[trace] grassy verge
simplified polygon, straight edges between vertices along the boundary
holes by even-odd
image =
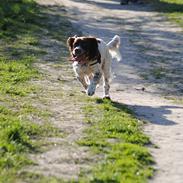
[[[165,13],[169,18],[171,20],[175,22],[182,27],[183,27],[183,1],[181,0],[155,0],[154,2],[156,9],[157,10],[162,13]]]
[[[142,122],[138,121],[133,115],[131,111],[127,109],[124,105],[106,100],[96,99],[95,101],[84,108],[86,116],[86,121],[90,126],[86,131],[86,136],[78,142],[80,145],[89,146],[93,153],[103,157],[102,163],[99,163],[93,170],[90,176],[90,180],[83,178],[87,176],[85,174],[81,175],[81,182],[101,182],[109,183],[113,182],[138,183],[146,182],[153,174],[153,168],[151,167],[153,160],[149,152],[145,146],[151,143],[148,137],[142,133]]]
[[[49,24],[44,24],[48,17],[42,12],[43,8],[39,7],[33,0],[0,0],[1,5],[0,10],[0,88],[0,183],[19,182],[19,175],[18,173],[21,168],[25,166],[33,163],[28,157],[28,153],[40,151],[40,147],[42,143],[42,137],[46,137],[60,135],[60,133],[54,127],[50,125],[48,118],[50,117],[51,113],[45,109],[41,109],[33,104],[39,100],[37,96],[41,89],[35,85],[31,81],[40,79],[43,77],[36,68],[33,67],[33,63],[38,60],[41,55],[45,54],[45,49],[40,44],[41,35],[48,34],[53,37],[58,35],[52,33],[52,27],[49,27]],[[43,29],[47,30],[47,32],[43,34]],[[59,36],[63,38],[63,34]]]

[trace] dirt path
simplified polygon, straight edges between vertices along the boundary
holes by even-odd
[[[64,4],[74,26],[85,34],[95,35],[102,38],[107,41],[116,34],[120,35],[122,39],[122,46],[121,50],[123,57],[123,61],[119,63],[113,62],[112,69],[113,73],[113,79],[111,87],[111,95],[113,100],[126,104],[134,110],[139,118],[149,121],[144,129],[151,137],[153,142],[160,147],[156,149],[151,149],[157,163],[157,174],[152,181],[158,183],[181,183],[183,179],[183,147],[182,143],[183,137],[183,105],[178,105],[164,98],[162,94],[175,99],[181,99],[183,91],[183,82],[182,78],[183,64],[183,35],[179,33],[181,30],[168,22],[156,13],[152,11],[150,5],[138,5],[120,6],[117,0],[110,1],[100,0],[95,1],[85,0],[38,0],[42,4],[56,7],[52,13],[61,13],[57,7]],[[82,131],[85,127],[82,115],[78,115],[82,103],[78,104],[77,93],[74,97],[72,91],[76,81],[69,72],[68,65],[61,65],[65,69],[64,74],[60,72],[57,61],[53,63],[53,59],[55,60],[66,59],[60,57],[59,50],[62,46],[57,40],[47,40],[45,37],[44,44],[48,45],[49,52],[45,58],[47,64],[41,63],[37,65],[42,71],[48,75],[47,79],[38,84],[46,86],[42,94],[48,97],[49,104],[47,107],[51,108],[54,116],[51,120],[59,129],[63,130],[64,138],[48,139],[52,148],[44,153],[35,155],[32,158],[37,161],[37,166],[32,168],[32,171],[40,172],[46,175],[50,175],[67,179],[76,179],[79,173],[82,168],[91,168],[87,165],[93,161],[85,148],[79,147],[73,142],[82,137]],[[55,26],[59,24],[57,19],[51,21]],[[67,100],[73,100],[73,105],[68,105]],[[101,96],[101,89],[99,88],[97,95]],[[60,93],[62,89],[67,94]],[[64,75],[67,78],[59,78]],[[75,121],[70,119],[74,117]],[[74,110],[78,107],[78,111]]]
[[[170,183],[174,182],[181,183],[183,179],[183,147],[182,143],[183,139],[183,105],[176,104],[169,100],[165,99],[162,95],[181,100],[183,91],[183,82],[182,78],[183,66],[183,34],[180,33],[181,29],[171,24],[158,14],[152,11],[150,5],[138,5],[120,6],[118,1],[99,0],[95,1],[86,0],[84,1],[80,0],[76,1],[68,0],[57,0],[56,3],[64,3],[73,24],[85,34],[95,35],[102,38],[107,41],[116,34],[120,35],[122,39],[122,47],[121,51],[123,56],[123,61],[119,63],[113,63],[113,79],[111,87],[111,95],[113,100],[124,103],[133,109],[140,118],[149,121],[145,127],[144,131],[151,136],[152,140],[160,148],[151,149],[157,163],[157,173],[152,182]],[[100,88],[97,95],[101,96]]]
[[[82,170],[88,171],[92,166],[92,163],[96,163],[98,157],[91,155],[87,147],[81,147],[75,142],[83,137],[83,130],[88,126],[84,121],[84,116],[82,113],[82,106],[86,105],[85,100],[85,96],[81,96],[80,88],[73,74],[71,64],[67,61],[68,57],[65,44],[63,46],[63,40],[49,36],[44,36],[44,32],[40,45],[45,51],[45,53],[35,65],[44,76],[41,80],[33,81],[37,86],[41,88],[41,92],[35,97],[39,98],[38,102],[33,104],[47,110],[51,112],[51,117],[48,119],[51,124],[59,130],[59,135],[55,137],[47,137],[46,139],[42,139],[45,143],[45,147],[43,146],[43,151],[38,153],[30,154],[30,157],[36,164],[25,169],[21,170],[21,172],[43,175],[47,178],[40,182],[53,182],[58,179],[60,183],[67,180],[77,180]],[[63,16],[59,16],[66,12],[63,8],[54,1],[39,0],[37,1],[41,6],[45,6],[45,12],[47,16],[49,26],[54,26],[54,31],[59,31],[60,27],[63,23]],[[39,182],[37,177],[34,182]],[[38,118],[35,122],[41,122]],[[49,30],[42,30],[47,32]]]

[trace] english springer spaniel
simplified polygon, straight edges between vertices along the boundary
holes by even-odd
[[[78,36],[70,37],[68,38],[67,42],[70,52],[71,56],[71,60],[73,63],[73,69],[75,73],[77,78],[81,83],[84,88],[86,93],[90,96],[94,95],[96,88],[102,76],[103,77],[104,97],[105,98],[109,98],[110,100],[109,89],[110,87],[109,82],[112,58],[116,58],[119,62],[121,58],[121,55],[119,51],[120,41],[120,37],[117,35],[113,37],[113,38],[109,43],[105,43],[102,39],[97,38],[88,36],[89,37],[76,37]]]

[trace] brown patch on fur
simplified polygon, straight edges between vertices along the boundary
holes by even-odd
[[[89,60],[93,60],[97,59],[98,55],[99,57],[98,43],[96,38],[92,37],[88,37],[83,39],[87,45],[87,51],[86,49],[89,59]]]

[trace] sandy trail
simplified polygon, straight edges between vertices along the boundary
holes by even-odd
[[[42,33],[39,47],[44,48],[45,52],[35,64],[35,65],[44,77],[40,80],[33,81],[37,86],[41,88],[41,92],[38,93],[36,97],[39,98],[38,102],[34,104],[39,107],[50,111],[51,115],[47,120],[59,130],[59,135],[55,137],[48,137],[41,139],[43,143],[40,152],[34,153],[29,155],[35,164],[19,171],[22,172],[37,174],[45,176],[48,182],[50,177],[54,179],[54,180],[50,182],[55,182],[57,178],[59,182],[71,181],[72,180],[77,180],[82,170],[90,170],[100,157],[91,155],[89,148],[81,146],[76,143],[79,139],[83,137],[83,130],[88,127],[84,119],[84,115],[81,108],[86,105],[85,101],[81,95],[79,86],[77,81],[74,77],[74,73],[72,71],[72,65],[67,61],[68,57],[65,45],[62,40],[60,40],[56,37],[47,35],[48,31],[49,30],[45,29],[46,34]],[[44,6],[44,15],[48,17],[46,22],[50,26],[54,26],[54,31],[59,31],[61,25],[63,25],[63,13],[65,13],[65,9],[54,1],[46,0],[38,0],[37,2],[42,6]],[[40,182],[38,178],[34,181]],[[40,122],[42,121],[36,120],[34,122]]]
[[[111,85],[111,96],[113,100],[126,104],[135,111],[138,117],[148,122],[144,129],[146,133],[150,136],[152,140],[159,148],[154,148],[150,149],[157,163],[156,167],[158,170],[154,178],[149,182],[164,183],[182,183],[183,177],[183,144],[183,105],[174,104],[171,100],[167,100],[164,96],[175,99],[181,99],[183,91],[183,81],[182,77],[183,67],[183,34],[181,34],[181,29],[171,24],[158,14],[152,11],[150,5],[136,5],[120,6],[118,0],[91,0],[38,0],[42,4],[57,7],[64,5],[71,20],[74,26],[86,35],[93,35],[102,38],[107,42],[116,34],[121,35],[122,44],[121,51],[123,58],[123,62],[113,62],[112,66],[113,78]],[[77,114],[72,112],[74,108],[79,105],[76,100],[73,107],[67,106],[67,102],[63,106],[63,101],[57,98],[50,98],[50,105],[55,115],[53,121],[58,128],[63,129],[68,135],[65,139],[51,139],[57,146],[42,154],[37,155],[33,157],[38,163],[38,167],[33,167],[32,171],[37,171],[46,175],[51,175],[68,179],[72,178],[77,179],[80,169],[87,167],[87,162],[84,160],[89,158],[88,151],[77,146],[74,142],[82,136],[82,131],[85,127],[82,121],[82,116],[77,116],[77,120],[70,123],[71,118]],[[61,91],[62,85],[58,83],[59,71],[54,65],[52,61],[59,54],[60,44],[55,47],[51,47],[49,56],[52,60],[46,64],[39,64],[38,67],[44,72],[48,73],[48,81],[40,83],[48,87],[46,89],[51,92]],[[68,119],[61,123],[64,113],[61,111],[66,111],[70,109],[67,113]],[[66,86],[66,93],[71,83],[73,84],[73,76],[68,79],[68,86]],[[98,97],[102,95],[102,91],[100,87],[97,92]],[[53,25],[58,23],[57,20],[52,20]],[[54,13],[62,13],[57,8]],[[60,105],[65,107],[60,111]],[[49,42],[50,45],[57,45],[53,43]]]
[[[144,130],[150,136],[152,140],[159,148],[154,148],[150,149],[157,163],[156,167],[158,171],[155,176],[150,182],[163,183],[181,183],[183,179],[183,132],[183,105],[178,105],[162,96],[166,96],[181,99],[183,91],[183,82],[182,78],[183,64],[183,34],[181,34],[181,29],[173,25],[157,13],[152,11],[150,5],[138,5],[120,6],[118,1],[109,1],[105,0],[89,1],[57,0],[56,3],[63,3],[67,10],[73,25],[80,29],[84,35],[94,35],[108,41],[116,34],[120,35],[122,40],[122,46],[121,50],[123,57],[123,61],[118,63],[114,61],[112,66],[113,76],[113,80],[111,86],[111,95],[113,100],[126,104],[135,111],[138,117],[148,122]],[[102,96],[100,88],[97,95]]]

